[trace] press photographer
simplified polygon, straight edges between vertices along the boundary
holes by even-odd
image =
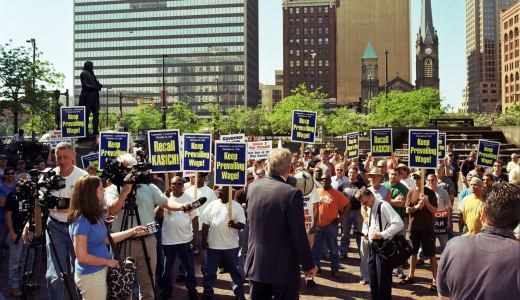
[[[112,232],[118,232],[137,225],[146,225],[154,222],[154,207],[159,206],[174,211],[189,211],[191,207],[190,203],[180,204],[170,202],[157,186],[149,182],[145,163],[137,166],[137,160],[130,154],[123,154],[117,158],[117,162],[109,162],[104,174],[113,184],[106,188],[105,197],[109,214],[116,216],[112,226]],[[129,239],[120,256],[132,256],[136,262],[136,275],[139,285],[140,299],[154,299],[154,272],[157,260],[155,235],[151,234],[143,238]]]
[[[62,142],[56,146],[56,151],[57,167],[51,170],[63,178],[55,177],[50,174],[44,175],[46,182],[41,182],[42,178],[40,176],[40,185],[43,184],[50,188],[49,195],[53,197],[44,197],[42,203],[44,214],[49,213],[49,217],[46,224],[46,240],[47,264],[46,281],[49,295],[49,299],[58,300],[64,299],[64,284],[73,284],[68,281],[67,274],[71,274],[72,268],[70,263],[75,261],[75,255],[72,241],[68,232],[67,214],[70,198],[73,188],[78,179],[88,173],[74,165],[76,154],[74,149],[70,143]],[[74,297],[79,297],[77,290],[74,286],[68,286],[68,290],[72,293]],[[26,224],[24,231],[24,240],[28,241],[29,224]],[[64,186],[58,190],[59,181],[64,179]]]

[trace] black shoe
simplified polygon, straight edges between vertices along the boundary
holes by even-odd
[[[339,271],[331,271],[331,277],[332,277],[336,279],[341,279],[342,277],[342,276]]]
[[[186,282],[186,276],[182,275],[178,275],[180,276],[177,276],[176,281],[176,283],[181,283]]]
[[[233,299],[238,300],[246,300],[246,298],[245,297],[241,297],[235,296],[235,298]]]
[[[201,300],[211,300],[214,298],[212,296],[204,295],[202,295]]]
[[[322,271],[320,267],[317,271],[317,275],[322,275]]]
[[[192,293],[188,292],[188,299],[191,300],[198,300],[198,297],[196,292],[194,293]]]
[[[307,287],[312,288],[316,287],[317,286],[316,282],[312,279],[308,280],[305,281]]]

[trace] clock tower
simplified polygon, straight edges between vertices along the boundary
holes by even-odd
[[[421,23],[419,31],[417,35],[416,48],[416,88],[418,89],[427,87],[432,88],[439,89],[439,66],[438,43],[438,38],[437,33],[433,26],[431,4],[431,0],[422,0],[421,15]]]

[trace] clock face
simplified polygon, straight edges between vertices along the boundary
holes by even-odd
[[[432,53],[432,49],[430,48],[426,48],[425,51],[426,54],[430,55]]]

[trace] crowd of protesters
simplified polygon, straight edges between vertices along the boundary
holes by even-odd
[[[275,149],[267,160],[249,161],[246,186],[233,192],[232,216],[229,212],[228,187],[212,186],[212,174],[200,173],[196,176],[174,175],[167,185],[160,177],[151,175],[150,184],[139,184],[136,193],[136,202],[142,226],[155,221],[161,224],[159,233],[148,234],[145,227],[122,228],[125,201],[133,188],[127,184],[119,188],[105,180],[101,182],[95,168],[80,169],[74,165],[75,150],[64,142],[56,148],[56,161],[39,159],[31,166],[43,170],[49,165],[66,179],[66,189],[56,191],[56,196],[70,198],[72,203],[68,210],[51,209],[46,225],[57,243],[53,251],[47,235],[47,290],[51,299],[64,299],[66,293],[58,266],[74,276],[76,297],[101,300],[106,293],[106,270],[117,265],[106,248],[106,215],[112,215],[111,234],[116,242],[125,242],[137,265],[137,291],[140,299],[173,298],[173,282],[185,282],[188,299],[212,299],[218,272],[228,272],[231,277],[231,287],[236,299],[245,299],[244,283],[249,279],[251,299],[297,299],[302,270],[307,287],[319,288],[315,276],[342,278],[339,261],[359,256],[359,285],[369,284],[371,299],[391,299],[393,284],[410,285],[415,283],[415,269],[428,259],[431,270],[430,291],[446,298],[500,298],[520,294],[520,243],[514,239],[520,239],[520,163],[515,153],[506,166],[498,159],[489,170],[475,164],[476,154],[473,150],[463,162],[452,147],[448,147],[446,159],[440,159],[437,169],[425,173],[410,168],[395,156],[385,159],[374,158],[369,152],[365,160],[346,160],[338,149],[305,150],[302,157],[285,149]],[[22,268],[30,237],[23,223],[25,217],[15,196],[17,182],[31,179],[23,159],[9,167],[6,155],[0,155],[0,250],[9,247],[9,285],[11,296],[22,295]],[[413,253],[408,262],[392,270],[373,250],[374,244],[400,234],[406,236],[413,248]],[[314,187],[304,194],[286,183],[305,173]],[[128,168],[138,162],[131,154],[124,154],[117,159]],[[208,202],[194,211],[190,207],[190,202],[204,196]],[[203,281],[198,283],[195,274],[195,256],[199,257]],[[330,260],[330,272],[324,273],[322,265],[324,259]],[[172,269],[177,256],[181,262],[178,270]],[[349,247],[351,238],[355,240],[355,252]],[[149,276],[147,261],[154,272]],[[142,239],[146,246],[146,254],[142,250]],[[507,278],[496,282],[499,275]],[[479,257],[479,250],[487,254]],[[202,287],[201,295],[196,287]],[[490,272],[484,277],[483,270]]]

